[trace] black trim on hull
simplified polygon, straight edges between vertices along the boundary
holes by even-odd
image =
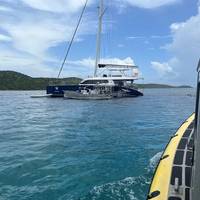
[[[56,85],[52,86],[47,86],[46,91],[46,93],[51,95],[53,97],[64,97],[64,91],[68,91],[66,90],[73,91],[77,91],[83,88],[87,87],[88,89],[92,89],[95,87],[91,86],[87,86],[73,85]],[[143,93],[139,91],[138,90],[133,88],[127,87],[114,86],[113,89],[113,97],[117,97],[115,98],[122,97],[134,97],[143,96]],[[120,96],[119,94],[120,92]]]

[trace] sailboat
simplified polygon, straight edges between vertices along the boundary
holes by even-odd
[[[136,66],[128,64],[123,64],[115,63],[117,64],[109,63],[101,63],[100,60],[102,27],[103,17],[105,12],[104,5],[104,1],[100,0],[98,10],[99,10],[98,15],[98,29],[96,47],[96,54],[95,67],[93,77],[87,78],[83,80],[77,85],[51,85],[47,87],[47,93],[54,97],[63,96],[67,98],[78,99],[106,99],[113,98],[130,97],[134,97],[143,96],[143,93],[136,88],[134,82],[139,79],[139,68]],[[79,27],[77,26],[71,42],[70,45],[71,48],[72,42]],[[81,15],[82,18],[87,2],[87,0]],[[78,25],[80,24],[81,18],[78,20]],[[63,62],[61,69],[63,68],[65,62]],[[67,56],[66,56],[64,60],[65,61]],[[59,76],[61,72],[60,69]]]

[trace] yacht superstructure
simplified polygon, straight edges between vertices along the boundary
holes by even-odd
[[[101,63],[100,60],[101,44],[102,22],[105,11],[103,0],[100,0],[98,10],[99,10],[98,15],[98,28],[96,48],[96,56],[94,73],[93,77],[89,77],[81,81],[79,85],[72,86],[63,84],[64,85],[52,85],[47,87],[47,94],[51,94],[53,96],[63,96],[63,95],[67,98],[71,98],[70,94],[75,94],[74,92],[80,93],[78,96],[88,91],[88,97],[91,92],[91,90],[99,92],[99,86],[102,86],[100,92],[113,97],[130,97],[143,96],[143,93],[136,88],[134,84],[134,81],[139,79],[139,72],[138,67],[133,65],[121,63]],[[59,77],[65,62],[67,56],[66,56],[63,63],[60,71],[59,72]],[[87,2],[87,0],[83,10],[84,12]],[[71,42],[69,46],[71,48]],[[74,91],[73,93],[68,91]],[[81,18],[83,14],[82,11]],[[78,24],[80,24],[80,19]],[[75,34],[77,30],[76,27]],[[73,40],[75,35],[73,35]],[[106,92],[109,91],[109,94]],[[68,56],[68,50],[67,53]]]

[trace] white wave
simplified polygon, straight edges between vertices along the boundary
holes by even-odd
[[[96,195],[92,198],[95,200],[102,197],[99,197],[103,194],[105,194],[113,198],[114,197],[118,199],[121,199],[125,197],[126,196],[128,196],[130,200],[137,200],[137,197],[136,199],[135,194],[131,188],[130,190],[130,186],[131,186],[136,183],[136,179],[133,177],[128,177],[122,180],[105,184],[100,186],[96,186],[92,189],[91,193]],[[122,195],[123,193],[123,197]]]
[[[93,187],[93,189],[85,196],[79,199],[82,200],[100,200],[104,199],[115,200],[113,199],[120,200],[138,200],[145,199],[146,195],[145,192],[146,188],[150,183],[151,179],[150,181],[149,172],[151,175],[153,170],[154,170],[158,163],[161,157],[163,152],[158,152],[149,160],[149,164],[146,169],[148,173],[142,176],[134,177],[127,177],[121,180],[108,183],[98,186]]]
[[[87,199],[96,200],[108,199],[113,200],[115,199],[120,200],[125,200],[123,199],[130,200],[139,200],[145,198],[144,189],[146,186],[146,178],[143,176],[139,176],[137,177],[127,177],[121,180],[109,183],[104,184],[99,186],[96,186],[88,193],[89,194],[80,199],[83,200],[89,200]]]
[[[157,153],[149,160],[149,164],[147,168],[148,171],[151,171],[155,169],[163,153],[162,151]]]

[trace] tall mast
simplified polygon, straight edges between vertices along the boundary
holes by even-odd
[[[83,17],[84,12],[85,12],[88,1],[89,0],[86,0],[82,10],[81,14],[79,18],[78,23],[76,27],[72,36],[71,40],[67,49],[67,51],[65,55],[64,59],[60,68],[57,78],[60,78],[60,76],[64,66],[67,59],[72,46],[74,40],[79,27],[82,19]]]
[[[94,77],[98,76],[97,75],[97,72],[98,66],[100,59],[101,44],[101,40],[102,26],[102,22],[104,11],[104,9],[103,0],[101,0],[99,1],[99,5],[98,10],[99,8],[98,17],[99,22],[98,25],[97,41],[96,46],[96,57],[95,66]]]

